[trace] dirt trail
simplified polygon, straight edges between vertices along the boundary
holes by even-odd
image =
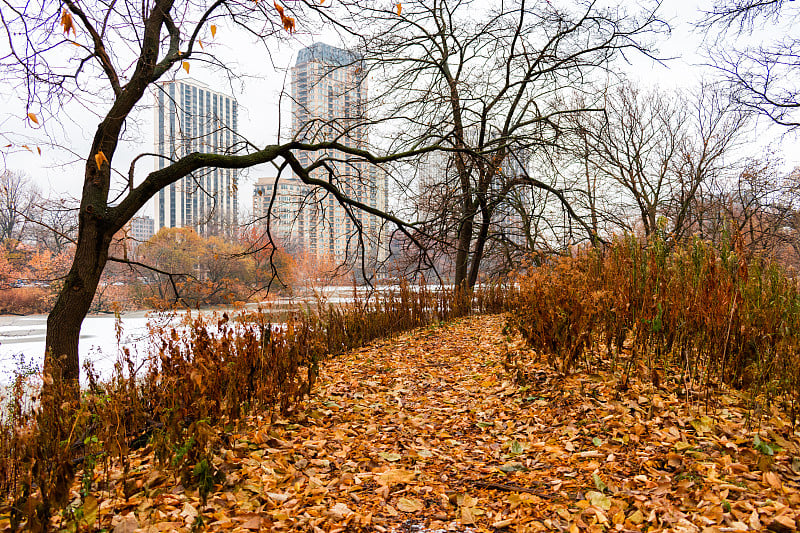
[[[178,486],[172,475],[154,471],[149,456],[134,459],[133,493],[126,501],[117,486],[100,498],[98,522],[122,531],[185,531],[201,517],[203,530],[344,531],[677,531],[796,530],[800,505],[800,437],[775,410],[763,416],[759,433],[748,425],[737,394],[720,394],[715,410],[709,413],[679,397],[686,389],[665,390],[635,381],[622,395],[613,377],[582,374],[563,379],[539,363],[526,365],[515,384],[509,378],[516,370],[504,368],[504,356],[510,351],[522,353],[522,360],[533,361],[517,339],[504,337],[502,316],[467,318],[452,324],[420,330],[336,358],[325,365],[314,393],[298,416],[271,424],[255,418],[214,461],[227,474],[203,506],[196,493]]]

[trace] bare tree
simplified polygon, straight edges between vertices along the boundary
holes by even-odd
[[[64,199],[57,200],[45,198],[38,196],[26,218],[30,225],[30,234],[37,247],[45,248],[55,255],[61,254],[76,242],[78,223],[77,215],[78,211],[77,202]]]
[[[797,170],[787,175],[781,168],[784,161],[769,151],[759,157],[746,160],[735,172],[731,179],[718,181],[698,194],[691,209],[691,227],[694,234],[718,245],[730,245],[731,239],[736,239],[746,253],[773,258],[795,268],[800,264],[800,206],[798,202],[800,187]]]
[[[792,0],[718,0],[697,25],[704,31],[715,29],[720,46],[714,48],[711,53],[713,64],[729,82],[733,90],[732,95],[741,106],[758,112],[778,124],[794,129],[800,126],[800,117],[796,114],[800,107],[800,95],[795,81],[800,73],[800,39],[795,32],[800,10]],[[764,39],[765,35],[776,33],[767,29],[767,23],[778,29],[779,38]],[[725,37],[735,37],[745,45],[736,47]]]
[[[388,137],[390,152],[404,152],[420,146],[435,146],[450,155],[446,168],[426,199],[439,199],[441,204],[424,209],[416,227],[453,250],[454,282],[465,289],[475,286],[491,235],[497,234],[496,224],[506,211],[503,204],[515,189],[529,187],[545,190],[563,202],[570,215],[574,215],[563,192],[527,173],[527,162],[516,166],[514,160],[528,160],[528,154],[555,142],[559,135],[558,118],[565,114],[579,114],[596,108],[554,106],[559,94],[585,85],[587,80],[609,69],[611,61],[626,51],[643,51],[647,35],[662,28],[652,9],[645,9],[637,16],[626,16],[618,10],[598,8],[593,2],[580,2],[562,10],[549,2],[502,2],[487,9],[467,0],[438,0],[431,2],[402,3],[402,10],[379,9],[373,2],[353,2],[357,26],[364,29],[361,46],[377,90],[377,115],[385,119],[392,132]],[[401,182],[407,182],[407,167],[397,168]]]
[[[578,192],[577,205],[591,217],[593,230],[598,231],[601,220],[604,231],[632,231],[640,229],[648,236],[660,228],[679,238],[687,232],[694,199],[703,186],[709,187],[720,172],[737,141],[746,119],[720,92],[705,86],[692,99],[680,94],[672,96],[656,90],[642,91],[629,83],[606,91],[605,112],[580,117],[569,125],[569,138],[555,163],[572,174],[573,192]],[[666,225],[659,223],[662,216]]]
[[[0,176],[0,242],[12,247],[22,239],[27,226],[26,217],[30,212],[36,196],[36,192],[29,177],[22,173],[6,170]]]
[[[742,136],[752,114],[739,108],[723,87],[702,85],[695,94],[684,100],[689,113],[686,135],[679,158],[674,168],[674,173],[677,186],[666,211],[666,215],[670,220],[670,230],[674,239],[679,240],[688,235],[691,230],[692,206],[698,194],[703,188],[709,189],[730,178],[730,169],[741,165],[741,160],[735,155],[741,144]]]
[[[327,9],[314,0],[294,2],[285,7],[243,0],[216,0],[207,4],[176,0],[126,1],[87,5],[77,0],[24,2],[4,0],[0,17],[8,48],[0,63],[8,79],[16,80],[26,97],[28,118],[46,124],[56,122],[66,104],[72,102],[98,114],[99,122],[89,150],[82,155],[84,178],[81,194],[74,260],[47,322],[45,368],[52,369],[59,365],[66,380],[77,380],[79,373],[78,341],[81,324],[91,304],[107,261],[122,259],[109,256],[109,247],[113,237],[156,193],[171,184],[213,168],[243,168],[278,160],[308,183],[320,187],[353,208],[384,214],[352,199],[330,182],[314,179],[310,173],[325,162],[321,160],[305,166],[298,161],[297,152],[337,150],[378,163],[382,160],[360,149],[331,142],[291,142],[255,146],[238,137],[214,154],[191,151],[165,159],[163,167],[149,173],[140,181],[135,179],[137,166],[160,157],[146,153],[127,161],[118,161],[117,152],[133,113],[142,107],[146,96],[159,81],[172,78],[193,59],[220,68],[234,80],[237,75],[200,40],[212,37],[216,24],[224,20],[268,45],[286,30],[294,31],[296,20]]]

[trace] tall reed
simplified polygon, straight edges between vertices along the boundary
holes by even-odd
[[[800,398],[800,297],[797,280],[781,266],[762,257],[747,257],[734,238],[717,248],[699,239],[670,247],[660,235],[647,240],[629,236],[616,237],[607,248],[583,248],[569,257],[558,258],[519,277],[520,301],[508,319],[532,347],[546,354],[550,363],[562,371],[570,371],[579,366],[623,365],[626,370],[645,368],[656,381],[661,375],[679,372],[686,379],[709,386],[719,381],[748,390],[769,400],[778,400],[796,419]]]

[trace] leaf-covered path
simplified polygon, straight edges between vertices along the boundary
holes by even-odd
[[[504,336],[502,316],[470,318],[383,341],[328,362],[305,409],[291,420],[251,421],[249,429],[231,436],[231,449],[224,449],[214,461],[227,474],[203,506],[194,490],[181,488],[171,475],[157,472],[148,456],[134,460],[133,488],[125,500],[119,487],[100,494],[98,522],[124,531],[187,530],[201,518],[205,530],[342,531],[724,531],[755,530],[794,531],[800,519],[800,437],[775,410],[764,409],[759,426],[747,427],[747,414],[735,394],[719,394],[712,409],[685,400],[686,388],[633,381],[625,392],[611,376],[577,374],[565,380],[530,358],[516,338]],[[505,365],[506,354],[522,352],[525,371]]]

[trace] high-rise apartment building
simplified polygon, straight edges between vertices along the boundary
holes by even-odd
[[[253,206],[253,213],[255,217],[265,223],[272,203],[270,222],[270,235],[283,243],[302,242],[299,233],[299,218],[302,214],[306,196],[310,189],[295,176],[287,176],[279,180],[273,177],[259,178],[254,185]]]
[[[156,169],[164,168],[173,160],[193,152],[225,153],[235,144],[238,124],[237,102],[234,98],[212,90],[202,83],[187,79],[158,84],[155,93],[155,151],[161,156],[156,163]],[[237,192],[237,172],[233,169],[210,169],[195,172],[159,191],[155,198],[155,230],[165,227],[190,227],[204,235],[217,235],[230,233],[236,228],[238,207]]]
[[[136,216],[130,220],[130,232],[129,236],[137,243],[141,243],[145,242],[153,236],[155,231],[154,228],[154,220],[148,216]]]
[[[307,142],[336,141],[347,147],[367,149],[369,141],[366,119],[367,84],[361,58],[353,52],[321,43],[315,43],[299,52],[291,74],[293,105],[292,128],[293,138]],[[383,260],[387,254],[383,225],[379,218],[356,208],[347,211],[332,195],[321,189],[305,186],[297,177],[277,179],[277,189],[270,226],[321,264],[338,264],[359,257],[361,243],[356,234],[360,226],[364,249],[370,262]],[[334,170],[332,177],[325,168],[314,169],[312,178],[329,180],[350,198],[385,212],[388,208],[388,177],[381,168],[338,151],[321,152],[299,151],[296,156],[301,164],[308,166],[318,159],[327,158],[329,167]],[[257,182],[254,199],[254,213],[264,215],[276,178],[267,178]]]

